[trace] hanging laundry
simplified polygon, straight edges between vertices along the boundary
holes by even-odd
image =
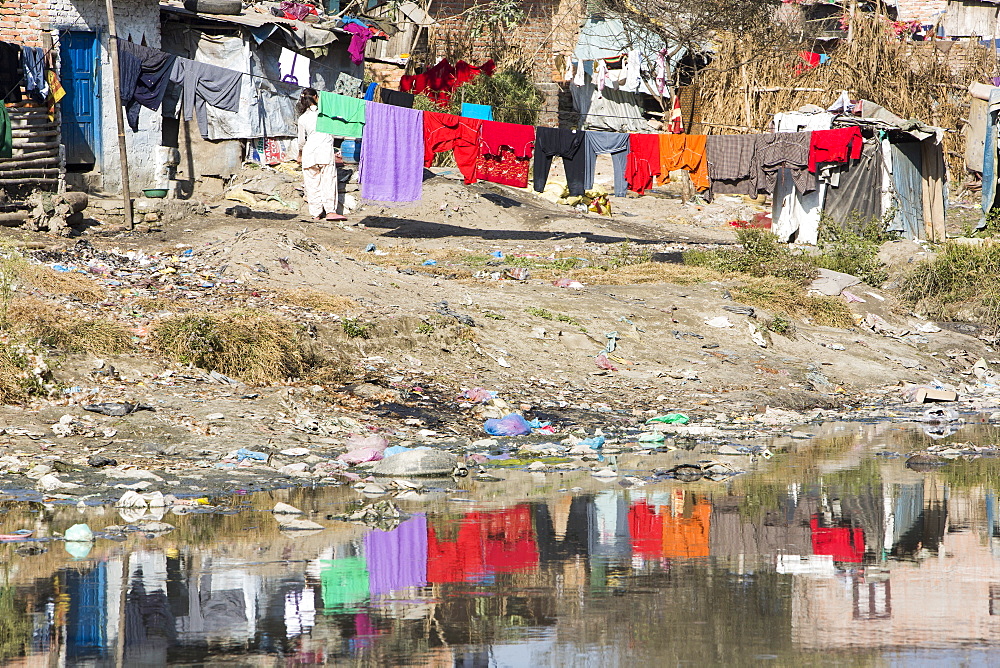
[[[817,188],[816,176],[808,172],[809,150],[811,132],[780,132],[757,135],[755,141],[755,163],[759,169],[757,185],[759,192],[773,193],[778,170],[789,169],[797,190],[804,194]]]
[[[680,134],[684,132],[683,117],[680,96],[679,94],[675,94],[673,98],[673,102],[667,125],[667,131],[674,134]]]
[[[688,171],[693,184],[698,191],[705,191],[711,184],[708,174],[708,162],[706,153],[707,135],[686,135],[660,134],[659,138],[660,144],[660,175],[659,183],[663,184],[669,181],[669,173],[674,170],[681,169]]]
[[[794,72],[796,76],[800,75],[808,70],[819,66],[820,62],[820,54],[808,51],[802,51],[797,54],[803,62],[799,62],[794,68]]]
[[[368,200],[399,202],[417,201],[421,198],[424,155],[423,112],[386,104],[373,104],[366,111],[364,137],[362,142],[359,169],[362,197]]]
[[[400,107],[412,108],[414,103],[414,96],[413,94],[392,90],[383,87],[379,89],[379,96],[382,103]]]
[[[614,174],[614,196],[623,197],[627,195],[627,183],[625,177],[629,144],[629,135],[624,133],[592,131],[585,132],[584,147],[586,154],[584,181],[585,191],[593,188],[596,170],[596,157],[601,154],[611,154],[612,158]]]
[[[0,101],[11,103],[22,101],[20,82],[22,78],[21,59],[21,50],[18,46],[4,42],[0,42]]]
[[[558,156],[562,158],[570,196],[582,196],[586,190],[584,186],[586,158],[586,151],[582,148],[585,136],[585,132],[558,128],[536,127],[535,134],[533,176],[533,187],[538,192],[542,192],[547,181],[553,157]]]
[[[624,73],[624,81],[620,88],[624,91],[636,93],[640,91],[642,82],[641,75],[641,57],[640,53],[637,49],[633,49],[628,52]]]
[[[364,53],[367,42],[374,36],[374,32],[370,28],[354,23],[349,23],[343,27],[343,30],[353,34],[351,42],[347,49],[353,63],[360,64],[364,62]]]
[[[0,158],[11,158],[13,149],[12,124],[6,106],[0,100]]]
[[[311,82],[310,75],[310,70],[311,60],[308,58],[292,50],[282,47],[280,53],[278,61],[280,78],[282,82],[303,87],[309,87]]]
[[[424,167],[431,167],[435,153],[452,150],[455,162],[463,176],[466,184],[476,183],[476,164],[479,154],[479,138],[483,120],[464,118],[455,115],[433,112],[424,112]]]
[[[661,172],[660,159],[660,134],[629,134],[629,151],[627,160],[626,177],[629,189],[641,195],[648,189],[652,187],[654,176],[659,176]]]
[[[59,79],[54,69],[48,69],[46,73],[46,79],[48,84],[49,94],[47,98],[47,103],[50,121],[54,121],[56,116],[56,104],[67,94]]]
[[[126,41],[118,41],[119,57],[121,64],[121,100],[126,112],[127,121],[133,132],[138,130],[140,105],[157,112],[163,102],[177,57],[159,50]],[[126,61],[131,64],[126,75]]]
[[[361,137],[366,120],[366,102],[358,98],[354,98],[325,91],[319,91],[319,118],[317,122],[317,131],[344,137]]]
[[[367,85],[364,95],[363,94],[363,99],[367,101],[373,101],[375,98],[376,92],[379,88],[379,84],[372,82]]]
[[[488,105],[466,103],[462,103],[461,108],[461,116],[469,118],[477,118],[483,120],[493,121],[494,119],[492,106]]]
[[[808,170],[813,173],[817,173],[817,164],[822,163],[843,163],[860,158],[863,141],[860,126],[823,130],[813,130],[810,143]]]
[[[24,72],[24,87],[27,93],[38,100],[44,100],[48,94],[48,87],[45,75],[44,53],[43,49],[36,47],[22,46],[22,64]]]
[[[447,58],[444,58],[424,73],[413,75],[404,75],[400,81],[400,91],[420,94],[424,93],[440,107],[446,107],[450,103],[451,95],[457,87],[472,80],[481,74],[491,77],[495,70],[495,64],[493,60],[488,60],[478,67],[472,66],[464,61],[459,61],[455,67],[450,64]]]
[[[521,125],[491,121],[483,121],[480,134],[479,147],[479,156],[476,163],[476,177],[490,182],[522,188],[528,187],[528,170],[535,137],[535,130],[533,126]]]
[[[581,87],[585,85],[586,81],[586,75],[588,74],[587,67],[588,63],[592,68],[592,62],[588,61],[575,61],[574,65],[576,69],[572,82],[573,86]]]
[[[242,80],[244,75],[240,72],[190,60],[185,58],[177,57],[170,72],[169,84],[179,90],[179,98],[169,91],[164,95],[163,114],[167,116],[178,117],[182,112],[184,120],[190,121],[196,114],[202,138],[208,139],[208,119],[207,106],[210,105],[226,111],[237,111],[239,107]]]
[[[604,88],[609,84],[608,68],[604,60],[599,60],[597,66],[597,72],[594,78],[594,82],[599,92],[603,93]]]
[[[707,139],[706,149],[709,175],[713,194],[730,194],[757,195],[756,177],[757,171],[753,164],[756,135],[710,135]]]
[[[337,77],[333,92],[351,97],[356,97],[360,91],[363,84],[362,80],[344,72],[340,72]]]

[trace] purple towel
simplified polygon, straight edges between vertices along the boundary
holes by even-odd
[[[424,153],[423,118],[422,111],[386,104],[368,103],[361,147],[359,171],[362,197],[367,200],[398,202],[409,202],[421,200]]]
[[[420,587],[426,585],[427,553],[427,528],[426,517],[422,514],[416,514],[410,519],[403,522],[394,530],[388,532],[374,530],[364,536],[366,562],[369,573],[369,591],[371,595],[385,594],[409,587]]]

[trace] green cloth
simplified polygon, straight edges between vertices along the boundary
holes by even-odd
[[[645,424],[654,424],[658,423],[667,424],[679,424],[683,425],[688,423],[689,419],[686,415],[679,413],[670,413],[663,416],[654,417],[647,420]]]
[[[357,604],[363,602],[369,595],[369,575],[364,557],[347,557],[333,560],[321,560],[320,578],[323,606],[326,612],[351,612],[357,610]]]
[[[11,158],[13,149],[12,127],[8,113],[5,105],[0,100],[0,158]]]
[[[349,137],[361,137],[365,120],[365,100],[346,96],[326,91],[319,92],[318,117],[316,124],[316,131],[338,136]]]

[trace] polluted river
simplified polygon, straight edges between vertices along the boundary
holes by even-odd
[[[994,460],[999,432],[989,414],[965,415],[948,423],[915,421],[914,414],[876,421],[815,422],[786,426],[782,434],[706,446],[700,439],[671,437],[640,455],[594,451],[604,469],[560,470],[557,456],[534,468],[501,457],[450,476],[385,478],[367,494],[350,481],[326,480],[263,490],[233,489],[202,495],[184,494],[182,485],[164,501],[129,506],[15,487],[10,477],[0,501],[0,657],[7,665],[396,665],[431,666],[804,665],[988,665],[1000,640],[1000,476]]]

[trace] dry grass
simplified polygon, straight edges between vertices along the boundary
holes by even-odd
[[[807,295],[801,286],[789,281],[770,277],[766,278],[748,278],[742,281],[740,285],[728,289],[734,300],[752,306],[768,310],[774,313],[785,313],[796,318],[808,318],[811,323],[817,325],[846,328],[854,326],[855,322],[852,313],[843,300],[835,297],[820,297]]]
[[[14,338],[27,341],[37,341],[46,346],[65,352],[82,352],[99,354],[120,353],[130,349],[132,345],[132,336],[122,324],[106,318],[82,316],[66,310],[55,303],[32,297],[17,297],[12,300],[8,307],[5,328]]]
[[[568,277],[586,284],[601,285],[624,285],[648,283],[668,283],[680,285],[689,285],[723,278],[721,274],[714,270],[702,267],[679,264],[654,262],[644,262],[606,269],[592,268],[577,269],[564,272],[549,272],[552,278],[561,277]]]
[[[248,309],[216,314],[204,313],[181,315],[164,319],[154,326],[150,342],[161,353],[175,360],[236,377],[252,385],[263,385],[301,376],[313,361],[304,346],[300,329],[292,322],[261,311]]]
[[[104,300],[107,295],[104,289],[92,279],[77,272],[58,272],[47,266],[25,262],[18,267],[19,277],[25,285],[29,286],[49,295],[63,295],[70,296],[85,302],[94,303]]]
[[[31,375],[26,371],[26,361],[8,344],[1,344],[0,349],[0,404],[7,405],[22,403],[28,399]]]
[[[356,307],[357,303],[349,298],[337,295],[332,295],[318,290],[308,289],[299,289],[292,291],[279,291],[274,297],[276,301],[286,304],[303,307],[318,311],[333,313],[341,313]]]

